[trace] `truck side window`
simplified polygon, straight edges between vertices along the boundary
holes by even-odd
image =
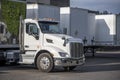
[[[34,34],[35,35],[39,35],[39,32],[36,24],[32,23],[27,23],[26,26],[26,33],[30,34],[30,35]]]

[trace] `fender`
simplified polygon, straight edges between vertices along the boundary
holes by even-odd
[[[59,52],[66,52],[64,51],[63,50],[53,46],[47,46],[43,48],[38,50],[37,51],[34,55],[35,62],[38,56],[39,55],[45,52],[49,53],[53,58],[61,58],[61,55],[60,57]]]
[[[58,52],[65,52],[65,51],[56,47],[52,46],[47,46],[43,48],[38,50],[37,51],[34,56],[35,56],[40,52],[45,52],[43,51],[50,53],[52,55],[54,56],[52,57],[61,57]]]

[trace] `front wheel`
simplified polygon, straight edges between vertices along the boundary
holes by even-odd
[[[48,53],[43,53],[39,55],[37,59],[37,63],[36,61],[37,64],[37,68],[41,71],[45,72],[49,72],[53,70],[54,66],[54,62],[52,56]]]

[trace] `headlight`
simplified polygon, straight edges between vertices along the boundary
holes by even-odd
[[[62,57],[69,57],[69,55],[67,53],[63,52],[59,52],[59,55]]]

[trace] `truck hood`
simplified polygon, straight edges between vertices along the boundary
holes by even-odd
[[[62,43],[65,39],[69,40],[69,42],[77,42],[82,43],[82,40],[79,38],[77,38],[63,34],[44,34],[44,37],[47,39],[58,40],[56,41],[60,40],[61,41],[62,39]]]
[[[50,48],[50,46],[59,48],[60,49],[66,51],[64,52],[68,52],[67,49],[67,47],[69,47],[68,43],[71,42],[83,43],[82,42],[82,40],[78,38],[74,38],[70,36],[62,34],[44,34],[44,46],[49,46]],[[65,47],[64,45],[66,39],[67,40],[67,44]]]
[[[61,38],[62,39],[64,37],[68,38],[72,38],[72,37],[67,35],[61,34],[45,34],[45,36],[49,36],[53,38],[53,37],[56,38]]]

